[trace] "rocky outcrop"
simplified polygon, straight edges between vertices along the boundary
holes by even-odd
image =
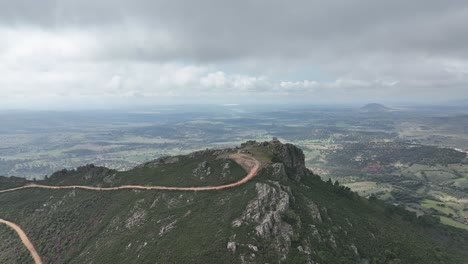
[[[287,262],[287,258],[291,249],[292,241],[299,241],[302,224],[300,217],[291,207],[294,200],[291,190],[287,183],[288,180],[300,181],[304,176],[313,175],[305,166],[305,159],[303,151],[291,144],[283,144],[276,140],[268,142],[258,143],[254,141],[249,141],[241,145],[242,150],[246,153],[255,152],[255,149],[259,147],[272,154],[272,163],[265,168],[269,180],[255,183],[256,197],[248,203],[241,216],[236,219],[231,223],[233,228],[237,228],[241,226],[252,226],[252,230],[256,237],[254,241],[258,242],[258,239],[262,239],[265,243],[264,248],[273,248],[277,254],[280,262]],[[318,206],[314,203],[310,201],[308,208],[310,212],[310,218],[318,224],[322,223],[322,217]],[[311,256],[312,252],[311,245],[309,242],[300,247],[307,260],[311,263]],[[314,241],[323,241],[318,231],[314,226],[316,232]],[[242,255],[243,259],[248,262],[252,260],[250,255]],[[260,248],[249,247],[253,252],[262,251]]]
[[[128,229],[130,229],[135,226],[141,225],[144,221],[146,216],[146,212],[144,210],[140,209],[136,211],[132,213],[132,214],[125,222],[125,227]]]
[[[280,259],[286,259],[291,246],[291,239],[294,235],[294,231],[292,226],[282,220],[282,217],[289,209],[291,197],[291,192],[289,187],[282,186],[276,182],[272,182],[268,183],[256,183],[257,197],[249,202],[241,217],[233,221],[233,227],[238,227],[244,224],[254,224],[255,233],[257,237],[273,241],[273,246],[278,254],[280,255]]]
[[[283,163],[275,163],[271,165],[271,172],[270,174],[272,179],[275,180],[283,180],[287,179],[288,176],[286,172],[285,167]]]
[[[309,201],[308,207],[309,211],[311,214],[312,218],[315,222],[322,223],[322,219],[318,206],[313,202]]]
[[[159,232],[159,236],[162,236],[170,231],[176,227],[176,223],[178,222],[177,218],[176,220],[174,220],[168,224],[161,227]]]
[[[231,161],[229,160],[227,160],[223,166],[221,174],[222,177],[224,178],[231,174],[230,167],[231,169]]]
[[[197,167],[192,171],[192,175],[201,179],[205,178],[207,176],[211,175],[211,168],[208,163],[207,161],[202,161],[204,162],[199,163]]]
[[[288,172],[289,177],[299,182],[302,177],[312,174],[306,167],[305,164],[305,157],[303,151],[299,148],[291,144],[283,144],[278,141],[272,141],[271,143],[273,154],[273,162],[279,162],[283,163],[285,167]]]
[[[295,180],[300,181],[302,177],[307,176],[314,175],[310,170],[306,168],[305,163],[305,156],[302,150],[294,145],[289,143],[283,144],[279,140],[275,139],[275,140],[259,143],[255,141],[248,141],[240,145],[243,153],[250,153],[250,149],[258,147],[269,150],[268,151],[272,154],[271,161],[273,164],[274,171],[273,175],[283,175],[283,171],[290,178]],[[282,164],[285,166],[282,168],[278,164]]]
[[[137,201],[131,211],[131,215],[125,220],[125,228],[130,229],[137,226],[143,225],[147,216],[147,213],[143,206],[145,200],[143,199],[142,199]]]
[[[227,250],[233,253],[235,252],[237,247],[235,242],[228,242],[227,245]]]

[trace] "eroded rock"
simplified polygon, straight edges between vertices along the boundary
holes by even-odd
[[[272,171],[271,175],[272,179],[279,180],[287,179],[287,175],[284,164],[282,163],[275,163],[271,165]]]
[[[289,252],[291,245],[291,239],[294,235],[294,231],[292,226],[282,220],[282,216],[289,210],[291,195],[289,187],[282,186],[276,182],[272,182],[268,183],[256,183],[256,198],[249,202],[241,217],[233,221],[232,226],[239,226],[245,223],[254,224],[255,232],[256,236],[265,239],[269,239],[273,241],[273,245],[276,251],[280,255],[280,259],[285,260]]]
[[[205,178],[207,176],[211,175],[211,168],[208,163],[207,161],[202,161],[204,162],[199,163],[197,167],[192,171],[192,175],[201,179]]]
[[[289,176],[296,181],[300,181],[301,178],[312,173],[306,168],[305,163],[305,155],[301,149],[291,144],[283,144],[278,141],[272,141],[271,144],[273,148],[274,161],[283,163],[285,167],[293,172]]]
[[[159,236],[163,236],[164,235],[176,227],[177,220],[178,219],[174,220],[168,224],[163,226],[163,227],[160,228]]]
[[[233,241],[227,243],[227,247],[228,251],[232,252],[233,253],[235,252],[237,247],[235,242],[231,242]]]
[[[318,207],[314,202],[310,201],[309,200],[308,206],[307,206],[309,210],[313,220],[319,223],[322,223],[322,218]]]
[[[144,219],[145,219],[146,213],[144,210],[140,209],[133,212],[133,213],[125,222],[125,226],[127,229],[131,229],[132,227],[137,226],[143,223]]]

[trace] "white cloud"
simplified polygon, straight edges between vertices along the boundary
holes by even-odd
[[[285,89],[288,90],[306,90],[311,89],[317,87],[319,83],[315,81],[305,80],[301,81],[294,81],[296,82],[288,81],[283,81],[279,83],[280,87]]]
[[[61,30],[55,31],[45,30],[35,27],[18,27],[12,28],[0,27],[0,35],[3,43],[0,47],[0,57],[3,63],[10,63],[19,66],[23,66],[28,63],[33,63],[41,65],[56,59],[71,60],[77,60],[90,59],[95,55],[97,47],[95,41],[95,37],[91,34],[85,32],[72,30]]]
[[[265,76],[251,76],[247,75],[233,74],[229,75],[221,71],[215,71],[217,72],[210,73],[200,78],[200,85],[208,89],[213,88],[217,88],[211,90],[215,91],[227,93],[237,93],[239,92],[248,94],[250,92],[264,92],[270,90],[273,86],[272,82]]]
[[[220,71],[216,71],[218,72],[211,73],[201,78],[200,81],[201,85],[208,87],[222,88],[226,85],[227,79],[225,73]]]
[[[467,28],[464,24],[468,10],[466,4],[434,1],[392,1],[384,3],[353,1],[345,3],[341,1],[298,1],[294,3],[260,6],[255,1],[213,2],[209,1],[185,2],[183,6],[177,0],[166,2],[138,0],[136,4],[132,1],[82,1],[78,4],[74,2],[45,0],[22,6],[13,1],[0,1],[0,91],[1,107],[23,107],[27,105],[53,105],[67,100],[84,105],[91,101],[108,105],[121,99],[123,104],[138,104],[142,98],[158,100],[163,97],[203,99],[211,102],[241,96],[274,102],[285,102],[326,100],[339,102],[346,101],[390,100],[437,101],[468,98],[468,50],[466,44]],[[248,7],[249,12],[235,13],[239,6]],[[195,15],[192,10],[199,6],[200,12]]]

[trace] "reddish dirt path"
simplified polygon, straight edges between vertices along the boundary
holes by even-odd
[[[60,186],[41,185],[37,184],[31,184],[20,187],[4,190],[0,190],[0,193],[10,192],[20,190],[31,188],[52,189],[81,189],[102,191],[106,191],[126,189],[156,190],[165,190],[188,191],[197,191],[220,190],[235,187],[244,184],[255,176],[261,168],[261,162],[254,158],[254,157],[239,153],[228,156],[244,168],[250,171],[248,173],[245,177],[238,181],[233,183],[217,186],[195,187],[146,186],[142,185],[124,185],[116,187],[98,187],[78,185]],[[0,218],[0,223],[4,223],[14,229],[18,234],[24,244],[30,252],[34,260],[35,264],[42,264],[41,258],[23,230],[16,224]]]
[[[56,186],[50,185],[30,184],[20,187],[9,189],[4,190],[0,190],[0,193],[10,192],[25,189],[31,188],[54,189],[82,189],[91,190],[106,191],[128,189],[155,190],[166,190],[189,191],[197,191],[218,190],[235,187],[245,183],[255,176],[261,168],[261,163],[253,157],[243,154],[237,153],[229,156],[238,163],[245,168],[250,168],[249,173],[242,179],[236,182],[228,184],[217,186],[195,187],[182,187],[160,186],[131,185],[125,185],[114,187],[96,187],[92,186],[76,185]]]
[[[20,238],[22,242],[29,251],[35,263],[36,264],[43,264],[43,263],[39,255],[34,246],[29,239],[24,231],[17,225],[16,224],[6,220],[0,218],[0,223],[6,224],[6,225],[10,227],[15,231],[16,231]]]

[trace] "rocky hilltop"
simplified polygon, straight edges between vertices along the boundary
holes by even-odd
[[[229,189],[206,191],[129,190],[99,191],[72,189],[28,189],[0,194],[0,217],[11,220],[23,227],[46,263],[346,263],[463,263],[468,246],[466,234],[448,232],[431,219],[419,218],[399,207],[360,197],[338,183],[326,182],[305,167],[303,151],[296,146],[275,141],[267,142],[249,141],[236,148],[220,150],[207,150],[174,157],[164,157],[144,164],[124,173],[90,165],[71,170],[61,171],[38,183],[51,185],[84,184],[96,186],[119,186],[125,184],[176,186],[216,186],[237,181],[247,175],[245,164],[239,164],[230,158],[237,153],[250,156],[261,162],[261,169],[256,176],[244,184]],[[0,225],[0,241],[8,241],[8,245],[0,242],[0,263],[27,263],[29,257],[16,236]],[[25,183],[16,178],[9,182],[8,177],[0,180],[0,190]]]

